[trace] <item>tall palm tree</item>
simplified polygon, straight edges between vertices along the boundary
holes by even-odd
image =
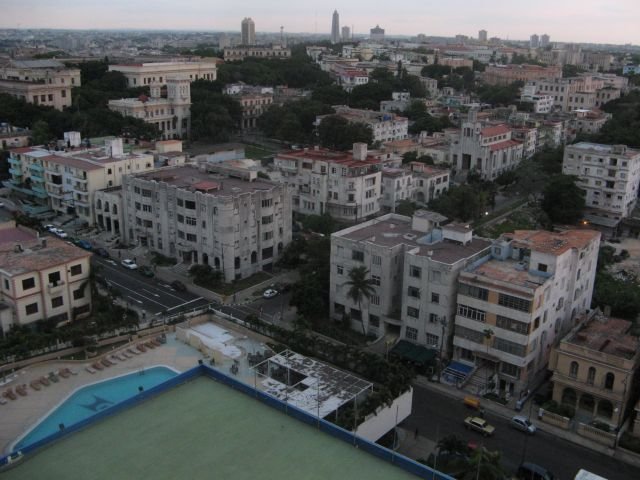
[[[369,299],[375,292],[374,283],[373,279],[369,278],[369,272],[367,268],[363,266],[351,268],[348,275],[350,279],[345,283],[349,288],[347,295],[350,298],[357,304],[360,311],[363,335],[366,335],[365,320],[361,305],[363,298]]]

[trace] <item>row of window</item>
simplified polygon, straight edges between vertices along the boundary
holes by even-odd
[[[38,313],[39,309],[38,303],[37,302],[25,305],[25,315],[32,315]],[[62,296],[58,296],[51,299],[51,307],[56,308],[60,307],[64,305],[64,300]],[[73,299],[78,300],[84,298],[85,294],[83,288],[81,288],[73,291]]]
[[[48,278],[48,283],[51,285],[56,286],[60,284],[61,280],[61,273],[58,271],[56,272],[49,273]],[[28,290],[36,287],[35,277],[31,277],[22,280],[22,290]],[[70,267],[69,274],[70,272],[70,276],[74,276],[78,275],[82,273],[82,265],[78,264]],[[9,290],[9,283],[7,279],[5,279],[5,289]]]
[[[603,383],[603,387],[608,390],[612,390],[615,382],[615,375],[611,372],[609,372],[605,375]],[[586,383],[593,386],[595,383],[596,372],[596,368],[592,366],[588,368]],[[579,366],[578,362],[574,361],[570,365],[569,376],[574,379],[577,379],[579,372]]]

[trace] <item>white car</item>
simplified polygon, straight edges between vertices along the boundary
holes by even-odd
[[[67,238],[68,236],[68,234],[61,229],[55,228],[53,228],[49,231],[54,234],[60,238]]]
[[[44,229],[51,232],[54,228],[55,230],[55,226],[51,224],[48,224],[43,226]]]
[[[272,298],[278,295],[278,291],[274,289],[268,289],[263,292],[263,297],[269,299],[267,298]]]
[[[511,427],[524,432],[528,433],[532,435],[536,432],[536,426],[532,424],[532,422],[527,418],[523,416],[517,416],[513,417],[510,422]]]
[[[137,264],[132,260],[130,259],[124,259],[121,261],[121,265],[126,268],[132,270],[134,270],[138,268]]]

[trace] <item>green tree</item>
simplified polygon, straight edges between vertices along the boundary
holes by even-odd
[[[366,335],[365,324],[365,314],[362,310],[362,301],[364,298],[369,299],[376,291],[374,287],[375,284],[372,278],[368,278],[369,272],[367,268],[363,266],[351,268],[348,274],[349,279],[344,283],[348,288],[347,296],[357,303],[360,314],[360,320],[362,327],[362,331],[363,335]]]
[[[495,480],[501,480],[505,477],[506,473],[501,464],[501,453],[498,451],[490,451],[483,447],[479,447],[473,452],[469,461],[469,468],[465,477],[466,479]]]
[[[584,191],[576,185],[576,177],[565,175],[558,175],[551,180],[546,186],[543,193],[544,197],[541,205],[543,210],[546,212],[552,222],[566,224],[574,224],[582,219],[583,212],[585,205]]]
[[[46,121],[41,120],[37,120],[32,126],[32,139],[35,145],[41,145],[47,143],[53,139],[55,140],[55,136],[53,136],[49,128],[49,126]]]
[[[414,213],[416,209],[416,204],[407,199],[404,199],[399,202],[395,209],[395,213],[411,217]]]
[[[332,149],[344,151],[351,149],[354,143],[362,142],[369,145],[373,143],[373,133],[370,126],[362,123],[352,123],[341,117],[336,115],[329,115],[322,120],[318,128],[319,139],[322,146]]]

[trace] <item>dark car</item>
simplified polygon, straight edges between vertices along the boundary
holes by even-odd
[[[99,247],[94,250],[94,253],[104,258],[110,258],[110,254],[109,253],[105,248]]]
[[[89,241],[83,240],[76,240],[75,243],[77,246],[86,250],[92,250],[92,245]]]
[[[154,276],[154,272],[152,268],[148,266],[141,266],[138,270],[138,272],[144,276],[148,277],[150,278]]]
[[[180,281],[179,280],[175,280],[171,282],[170,285],[174,290],[181,292],[183,292],[187,290],[186,286]]]

